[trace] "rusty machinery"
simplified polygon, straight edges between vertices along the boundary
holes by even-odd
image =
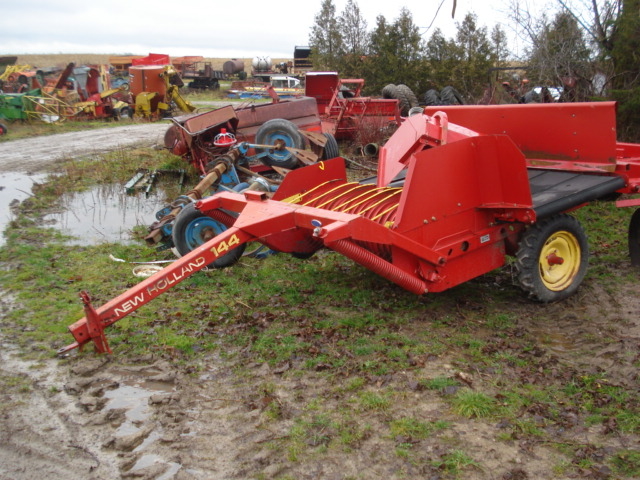
[[[392,99],[383,99],[361,96],[361,92],[364,85],[364,79],[340,79],[337,73],[331,72],[307,72],[305,79],[305,95],[316,99],[319,113],[322,123],[322,130],[332,134],[338,139],[357,139],[360,132],[375,131],[380,131],[389,126],[398,126],[401,122],[398,100]]]
[[[180,95],[179,88],[184,85],[177,70],[172,65],[133,65],[128,69],[131,77],[130,90],[135,100],[135,115],[145,118],[153,118],[170,116],[176,110],[188,113],[195,110],[194,106]]]
[[[149,228],[149,234],[144,238],[149,245],[159,244],[160,248],[176,247],[181,254],[202,243],[205,237],[225,229],[225,225],[213,219],[194,219],[198,226],[189,225],[174,231],[174,220],[178,219],[178,226],[188,221],[184,217],[193,213],[193,203],[218,191],[262,190],[268,192],[274,191],[288,172],[301,166],[313,164],[320,160],[337,157],[339,153],[335,140],[331,135],[298,129],[294,123],[285,119],[272,119],[264,123],[258,130],[254,138],[258,143],[238,142],[236,136],[238,119],[234,110],[229,106],[212,112],[207,116],[208,124],[215,118],[215,123],[206,127],[207,136],[197,135],[195,141],[189,134],[183,138],[192,140],[191,150],[197,161],[194,165],[203,172],[202,178],[196,187],[179,197],[156,213],[156,220]],[[177,121],[176,126],[185,129]],[[308,142],[310,150],[305,149]]]

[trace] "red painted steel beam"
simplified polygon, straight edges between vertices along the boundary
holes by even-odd
[[[138,309],[169,289],[204,268],[215,260],[231,247],[253,240],[253,236],[232,227],[219,235],[163,269],[107,303],[98,309],[94,309],[86,292],[81,293],[85,308],[86,316],[69,327],[71,333],[75,339],[75,342],[59,350],[59,354],[82,346],[93,340],[98,352],[110,352],[104,334],[104,329]],[[221,245],[225,245],[226,249],[220,249]]]

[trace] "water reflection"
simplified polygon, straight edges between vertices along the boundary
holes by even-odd
[[[61,198],[61,212],[49,214],[44,217],[45,224],[58,229],[64,234],[74,237],[66,243],[73,245],[93,245],[106,242],[128,243],[132,241],[131,230],[138,225],[148,226],[155,221],[155,213],[166,204],[166,196],[163,190],[155,189],[147,197],[142,193],[132,195],[126,194],[122,185],[102,185],[93,188],[85,192],[66,194]]]

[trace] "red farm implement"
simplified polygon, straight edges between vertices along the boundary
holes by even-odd
[[[274,250],[305,258],[324,247],[337,252],[417,295],[443,291],[504,265],[508,256],[515,256],[519,282],[525,291],[542,302],[562,300],[577,291],[588,265],[588,246],[585,232],[575,218],[567,213],[597,199],[640,192],[640,146],[616,142],[615,103],[553,104],[461,107],[408,117],[381,150],[378,176],[358,182],[347,182],[343,158],[336,158],[291,171],[274,194],[255,191],[220,193],[196,202],[195,209],[204,217],[213,218],[229,227],[170,265],[96,310],[85,291],[81,294],[86,316],[69,327],[75,342],[59,351],[63,353],[92,341],[99,352],[110,351],[103,330],[224,255],[239,257],[246,242],[257,241]],[[629,227],[629,241],[632,264],[640,265],[640,209],[634,210]],[[617,206],[640,206],[640,199],[630,195]]]
[[[360,96],[365,81],[361,79],[340,79],[337,73],[331,72],[308,72],[305,81],[305,95],[316,99],[321,120],[323,132],[330,133],[338,139],[355,139],[359,132],[369,130],[380,130],[390,125],[399,125],[401,120],[398,101],[393,99],[378,99]]]
[[[315,100],[308,98],[280,113],[299,114],[292,121],[280,118],[271,118],[258,127],[254,125],[270,112],[276,115],[281,104],[262,105],[269,110],[260,110],[261,115],[256,115],[256,109],[236,110],[229,106],[181,120],[174,119],[174,126],[170,128],[165,136],[165,144],[169,150],[190,160],[193,166],[202,173],[202,179],[196,187],[156,213],[156,221],[150,227],[145,240],[151,245],[160,243],[163,249],[175,246],[181,254],[187,253],[217,232],[227,229],[225,225],[210,218],[203,219],[193,208],[193,202],[219,191],[241,191],[248,188],[270,192],[275,190],[286,173],[301,166],[315,163],[320,159],[336,158],[339,154],[337,143],[331,135],[315,132],[319,127],[317,116],[304,114],[315,111]],[[240,118],[245,125],[240,129]],[[174,219],[179,227],[174,230]],[[250,138],[258,143],[249,143]],[[305,149],[308,142],[310,150]]]
[[[305,97],[265,104],[249,106],[235,109],[229,106],[203,113],[189,114],[172,118],[173,125],[169,127],[164,138],[165,147],[176,155],[181,156],[191,163],[198,172],[205,173],[205,166],[216,156],[224,153],[225,149],[215,144],[214,140],[223,128],[227,131],[233,133],[239,142],[254,142],[259,131],[266,122],[273,119],[281,119],[289,121],[300,130],[311,132],[320,133],[321,125],[317,112],[317,107],[314,99]],[[301,141],[297,135],[292,135],[297,140]]]

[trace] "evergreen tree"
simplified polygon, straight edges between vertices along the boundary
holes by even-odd
[[[612,37],[611,57],[614,74],[612,85],[613,89],[612,94],[613,98],[619,102],[618,115],[618,128],[622,139],[635,142],[640,141],[640,0],[619,0],[623,3],[621,13],[616,22],[615,33]]]
[[[440,29],[436,28],[426,44],[426,52],[425,56],[428,66],[426,70],[428,82],[426,86],[425,90],[432,89],[440,90],[445,86],[451,85],[458,89],[462,88],[457,78],[458,65],[461,63],[462,53],[457,44],[452,40],[446,39]]]
[[[342,39],[338,25],[335,6],[332,0],[323,0],[321,6],[321,10],[314,18],[315,23],[312,27],[309,42],[312,52],[311,59],[316,70],[337,70],[342,49]]]
[[[423,47],[422,43],[422,38],[420,34],[419,29],[414,23],[412,14],[407,8],[403,7],[399,16],[394,23],[392,31],[396,41],[396,49],[397,55],[401,58],[403,62],[411,62],[420,60]]]
[[[363,17],[356,2],[352,0],[348,0],[344,10],[339,18],[339,27],[342,40],[341,47],[341,56],[339,64],[341,76],[350,77],[361,75],[360,71],[362,67],[363,59],[367,52],[369,36],[367,29],[367,22]]]
[[[506,67],[510,56],[509,51],[507,37],[505,32],[499,25],[495,25],[491,32],[491,38],[490,38],[492,50],[492,54],[496,67]]]
[[[422,71],[421,73],[423,44],[418,27],[414,24],[412,15],[406,8],[402,8],[399,17],[390,25],[383,16],[378,16],[376,26],[370,37],[370,43],[369,56],[366,67],[369,90],[379,92],[387,84],[405,84],[415,91],[423,81]]]
[[[565,10],[557,14],[552,22],[546,25],[539,31],[536,42],[529,56],[528,64],[530,68],[528,75],[542,86],[562,86],[565,90],[567,100],[584,100],[589,97],[591,84],[590,79],[593,74],[591,53],[587,46],[583,32],[575,18]]]
[[[369,46],[368,55],[363,66],[363,75],[367,82],[365,88],[368,93],[375,93],[379,94],[384,85],[395,81],[390,71],[393,67],[388,67],[395,63],[395,59],[393,41],[390,35],[391,27],[384,16],[380,15],[376,19],[376,26],[369,36]]]
[[[485,26],[479,27],[477,23],[477,16],[469,12],[458,26],[455,42],[459,57],[456,65],[452,73],[456,88],[460,89],[469,98],[475,101],[482,96],[487,86],[488,71],[495,66],[497,58],[493,49]]]

